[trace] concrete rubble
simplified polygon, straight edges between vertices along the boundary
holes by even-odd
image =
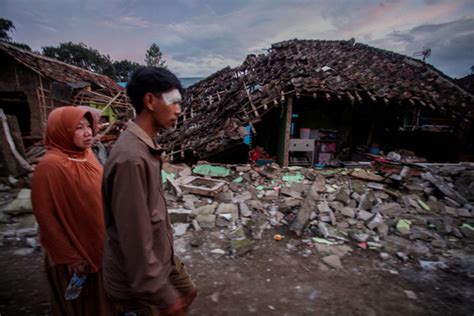
[[[217,244],[211,253],[218,255],[243,255],[252,250],[265,235],[265,231],[272,230],[283,236],[280,242],[287,243],[288,252],[303,248],[302,254],[319,253],[326,268],[339,270],[343,268],[344,257],[354,249],[377,252],[381,260],[398,260],[402,263],[411,262],[427,270],[444,269],[450,266],[446,256],[449,251],[463,248],[474,241],[474,217],[472,183],[468,181],[474,172],[474,164],[438,165],[410,166],[410,173],[405,171],[403,177],[390,177],[387,171],[370,165],[363,168],[314,169],[298,167],[282,168],[275,164],[263,166],[239,165],[220,165],[215,168],[206,162],[192,168],[185,165],[164,164],[164,181],[173,182],[165,186],[170,217],[177,237],[192,231],[197,236],[218,230],[221,239],[227,241],[227,249]],[[28,178],[18,179],[6,179],[0,185],[0,243],[15,245],[24,249],[35,249],[39,247],[37,225],[32,214],[28,186]],[[201,242],[197,239],[190,244],[194,247],[199,247]],[[190,176],[193,180],[193,190],[189,191]],[[17,253],[24,255],[32,250],[22,250]]]

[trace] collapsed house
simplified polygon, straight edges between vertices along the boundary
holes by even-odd
[[[302,164],[311,165],[337,159],[344,160],[357,159],[357,152],[361,150],[377,153],[382,149],[386,150],[401,148],[410,150],[433,161],[445,161],[468,160],[473,153],[473,138],[474,97],[437,69],[421,61],[402,55],[357,43],[353,39],[348,41],[291,40],[273,44],[266,54],[248,56],[241,66],[234,68],[226,67],[187,89],[183,106],[183,113],[175,130],[163,133],[158,142],[171,153],[173,160],[212,159],[216,157],[246,157],[242,145],[246,137],[251,136],[251,146],[262,146],[280,165]]]
[[[28,169],[24,162],[19,162],[24,155],[23,143],[28,146],[42,139],[48,115],[55,108],[66,105],[86,105],[102,109],[105,116],[111,123],[131,117],[132,109],[129,103],[124,89],[109,77],[102,75],[21,49],[4,42],[0,42],[0,108],[2,112],[2,132],[0,137],[2,145],[1,174],[6,175],[18,175]]]

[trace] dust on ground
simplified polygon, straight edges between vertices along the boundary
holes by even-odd
[[[187,270],[199,286],[200,292],[191,309],[190,315],[380,315],[473,315],[474,309],[473,252],[471,246],[450,253],[450,265],[442,269],[424,270],[413,261],[404,262],[397,257],[380,258],[378,252],[366,249],[354,249],[341,258],[342,269],[332,268],[322,262],[323,250],[288,235],[281,241],[273,241],[273,230],[266,230],[261,240],[255,241],[251,250],[242,256],[231,256],[226,248],[227,242],[222,231],[214,229],[203,232],[188,231],[185,235],[176,239],[176,251],[186,264]],[[43,257],[41,251],[37,250],[31,254],[23,255],[13,254],[19,248],[10,245],[0,247],[0,315],[48,315],[48,288],[43,272]],[[413,292],[417,298],[408,298]]]

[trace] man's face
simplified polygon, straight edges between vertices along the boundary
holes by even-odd
[[[181,112],[180,101],[181,103],[181,96],[177,88],[157,96],[153,94],[153,109],[154,107],[153,116],[156,124],[161,128],[168,129],[174,127]]]

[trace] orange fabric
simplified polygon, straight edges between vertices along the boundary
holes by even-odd
[[[74,145],[73,140],[74,132],[82,117],[86,117],[93,126],[93,120],[91,114],[84,109],[68,106],[53,110],[48,118],[45,140],[45,144],[48,150],[36,168],[32,180],[32,198],[33,210],[40,229],[40,242],[50,257],[54,264],[69,264],[84,260],[89,264],[92,273],[100,270],[103,253],[104,225],[101,191],[102,168],[90,149],[83,150]]]

